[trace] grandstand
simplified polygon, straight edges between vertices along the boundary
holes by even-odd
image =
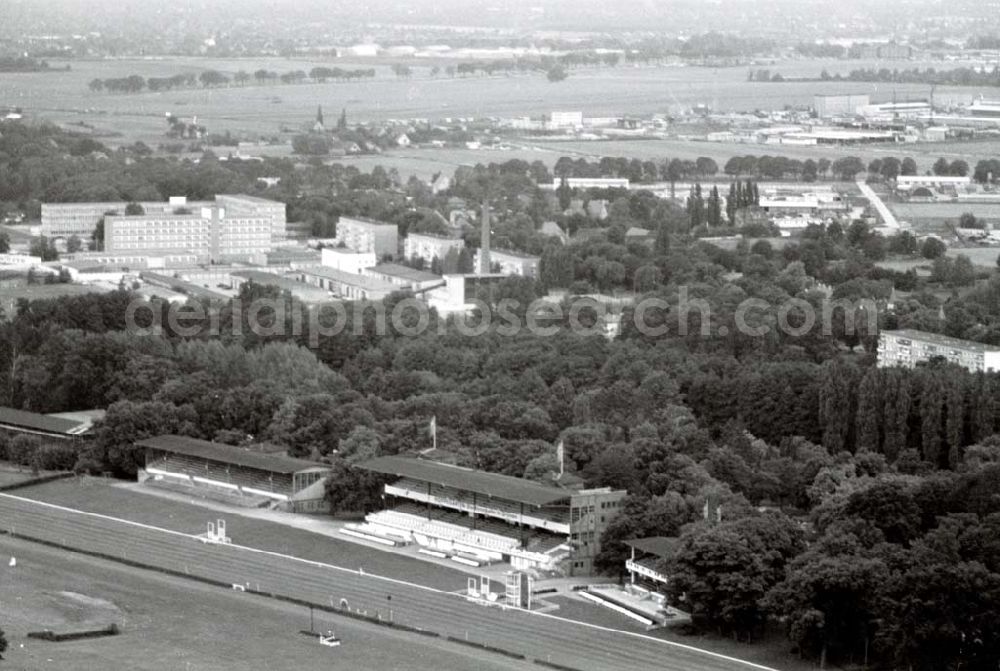
[[[662,570],[663,563],[675,556],[678,550],[680,543],[678,538],[657,536],[623,541],[630,549],[630,557],[626,560],[625,567],[630,576],[630,583],[642,585],[654,591],[663,590],[665,585],[669,583],[669,578]]]
[[[137,442],[136,446],[145,450],[144,468],[139,470],[139,481],[213,498],[248,507],[267,507],[295,512],[326,512],[328,508],[325,498],[325,480],[331,469],[327,465],[277,454],[256,451],[174,435],[164,435]]]
[[[42,414],[30,412],[8,407],[0,407],[0,432],[11,434],[28,434],[65,440],[78,440],[88,438],[92,431],[93,419],[90,415],[98,414],[98,411],[90,411],[90,413]]]
[[[447,556],[460,563],[476,566],[506,562],[516,569],[543,574],[586,575],[592,571],[593,558],[600,550],[600,536],[619,509],[626,492],[607,488],[584,490],[566,489],[519,478],[459,467],[420,458],[385,456],[360,464],[362,469],[399,478],[384,486],[388,509],[369,514],[363,524],[349,525],[346,532],[393,544],[416,543],[428,554]]]

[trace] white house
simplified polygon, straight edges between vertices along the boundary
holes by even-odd
[[[374,251],[359,251],[348,248],[335,247],[331,248],[326,247],[321,250],[321,262],[323,266],[349,273],[361,274],[364,269],[376,266],[378,260]]]

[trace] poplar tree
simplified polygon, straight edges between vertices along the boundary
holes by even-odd
[[[882,370],[875,368],[869,370],[862,380],[858,393],[856,420],[856,452],[878,452],[880,448],[880,433],[882,420],[884,412]]]
[[[941,433],[945,390],[940,378],[936,371],[927,371],[924,376],[919,407],[921,422],[921,447],[923,459],[938,468],[941,464],[941,450],[942,446]]]

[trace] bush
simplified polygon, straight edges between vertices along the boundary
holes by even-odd
[[[22,435],[14,436],[8,445],[7,454],[7,459],[13,463],[26,466],[31,464],[32,457],[38,450],[41,444],[40,439],[36,436]]]
[[[41,437],[28,435],[18,435],[10,439],[5,436],[0,436],[0,456],[15,464],[30,467],[33,471],[50,470],[72,470],[77,461],[79,450],[75,444],[61,441],[48,443],[43,443]]]
[[[933,237],[929,237],[921,244],[921,255],[927,259],[935,259],[940,257],[946,252],[946,246],[940,239]]]

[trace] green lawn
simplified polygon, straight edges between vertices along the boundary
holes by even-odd
[[[208,521],[221,517],[226,520],[228,533],[234,543],[263,549],[349,568],[363,567],[369,573],[389,576],[432,587],[451,591],[464,588],[467,575],[459,571],[388,552],[376,551],[361,545],[267,521],[222,513],[195,505],[115,487],[113,481],[85,477],[77,479],[58,481],[16,491],[19,496],[125,519],[185,533],[204,533]]]
[[[314,614],[316,631],[333,630],[344,642],[339,648],[328,648],[297,632],[310,627],[309,610],[260,597],[250,596],[0,536],[0,557],[17,556],[18,566],[0,568],[0,599],[4,628],[10,645],[2,665],[4,669],[79,671],[126,669],[133,671],[228,671],[234,669],[274,670],[335,668],[365,670],[416,669],[509,671],[533,666],[433,639],[399,632],[319,612]],[[26,632],[47,629],[62,632],[104,627],[113,622],[122,629],[119,636],[57,643],[26,639]]]

